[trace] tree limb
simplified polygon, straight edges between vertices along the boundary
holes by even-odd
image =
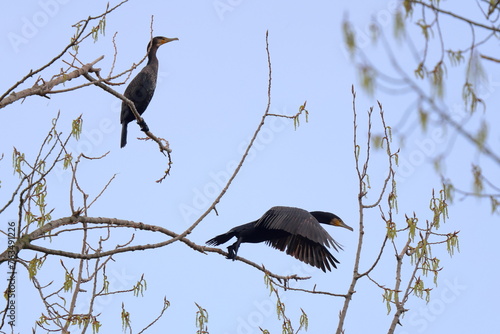
[[[88,73],[92,68],[95,64],[104,58],[104,56],[101,56],[92,62],[85,65],[67,74],[63,74],[51,80],[40,85],[36,84],[33,87],[22,90],[18,92],[13,92],[2,100],[0,100],[0,109],[14,102],[29,96],[37,95],[41,96],[46,97],[47,94],[51,93],[52,88],[60,84],[71,80]]]

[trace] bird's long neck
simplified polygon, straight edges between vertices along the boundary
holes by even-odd
[[[329,214],[321,211],[314,211],[309,213],[314,216],[319,223],[325,224],[329,224],[331,219],[331,216],[327,215]]]
[[[158,46],[153,45],[150,49],[148,55],[148,61],[147,65],[154,65],[158,66],[158,59],[156,55],[158,48]]]

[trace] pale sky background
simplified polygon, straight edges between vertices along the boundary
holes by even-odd
[[[135,140],[142,135],[134,121],[129,126],[128,146],[120,150],[119,101],[95,86],[45,99],[35,96],[2,109],[0,152],[6,155],[0,163],[0,197],[2,205],[18,180],[12,174],[11,159],[13,146],[33,160],[55,114],[61,113],[58,130],[68,133],[71,121],[83,113],[84,129],[80,142],[70,142],[71,151],[97,157],[110,152],[104,160],[82,162],[78,174],[82,186],[94,198],[115,172],[117,176],[100,200],[92,207],[88,215],[135,220],[182,232],[209,206],[224,184],[261,119],[267,102],[267,62],[264,36],[268,29],[273,73],[272,112],[292,115],[306,99],[310,122],[303,120],[295,131],[291,120],[269,119],[238,177],[217,207],[219,216],[212,212],[188,238],[199,244],[236,226],[256,219],[270,207],[280,205],[335,212],[355,231],[326,228],[345,250],[335,255],[340,261],[339,269],[325,274],[265,245],[242,244],[239,254],[279,274],[312,275],[311,279],[295,286],[345,294],[351,278],[358,234],[357,181],[353,153],[351,84],[357,87],[360,138],[364,146],[366,127],[366,110],[378,100],[384,105],[387,123],[394,127],[414,100],[411,95],[377,92],[373,97],[362,91],[356,71],[345,51],[341,29],[343,17],[348,17],[359,34],[368,34],[369,21],[374,17],[390,36],[392,32],[392,17],[398,1],[312,1],[245,1],[239,0],[174,1],[131,1],[107,17],[106,34],[95,43],[88,39],[80,48],[79,59],[86,64],[105,54],[98,66],[108,73],[113,57],[112,35],[116,32],[118,53],[115,71],[125,70],[144,56],[150,32],[150,18],[154,14],[154,34],[180,39],[159,48],[160,74],[155,95],[144,116],[152,132],[169,140],[173,159],[172,173],[162,184],[156,184],[166,167],[166,160],[154,144]],[[195,333],[195,302],[209,311],[209,333],[260,333],[259,326],[278,334],[281,330],[275,311],[275,299],[264,285],[262,273],[240,262],[231,262],[216,254],[201,255],[180,242],[164,248],[116,256],[107,268],[112,290],[130,288],[144,272],[148,285],[143,297],[113,295],[96,303],[96,309],[103,312],[101,334],[121,331],[120,313],[122,300],[131,314],[134,333],[158,316],[164,295],[172,304],[163,317],[148,333]],[[498,216],[490,216],[490,202],[458,197],[449,209],[449,218],[439,232],[446,233],[460,230],[460,251],[451,259],[444,245],[436,247],[434,255],[442,260],[437,288],[427,278],[427,287],[433,287],[430,304],[413,297],[396,333],[500,333],[498,275]],[[71,25],[88,16],[101,14],[106,4],[96,1],[40,1],[10,2],[0,13],[1,93],[27,73],[51,60],[68,42],[74,31]],[[460,188],[471,189],[470,163],[480,163],[485,171],[495,171],[492,161],[478,157],[460,137],[454,142],[435,125],[423,134],[414,116],[398,131],[410,134],[400,154],[401,174],[398,178],[399,210],[396,223],[405,224],[404,215],[416,213],[422,222],[432,217],[428,207],[432,189],[440,189],[440,179],[429,162],[433,156],[449,149],[446,170]],[[392,318],[382,301],[381,290],[365,279],[357,287],[345,325],[346,333],[386,333]],[[309,333],[334,332],[343,299],[287,291],[280,293],[296,330],[301,307],[309,316]],[[456,116],[474,130],[482,119],[497,125],[500,79],[498,68],[485,63],[487,76],[482,96],[488,106],[487,114],[479,113],[471,120],[457,112]],[[15,332],[28,333],[40,310],[38,296],[23,271],[19,275],[19,324]],[[48,204],[54,219],[70,215],[68,194],[70,173],[58,170],[50,179]],[[378,208],[367,212],[363,269],[370,265],[378,252],[385,230]],[[449,68],[444,104],[453,110],[462,103],[460,95],[464,69]],[[385,286],[393,287],[395,262],[388,246],[384,260],[372,276]],[[375,152],[370,176],[373,190],[378,191],[386,160],[382,152]],[[39,280],[60,282],[65,275],[56,257],[41,270]],[[460,31],[443,21],[443,27],[457,47],[465,48],[470,39],[469,30]],[[363,49],[371,61],[390,71],[382,47],[366,44]],[[80,248],[77,235],[46,245],[68,250]],[[161,235],[136,232],[136,243],[152,243],[163,239]],[[132,230],[114,230],[117,243],[128,242]],[[416,64],[403,52],[398,56],[410,73]],[[58,61],[42,77],[49,78],[66,65]],[[17,216],[15,206],[0,218],[0,225]],[[489,142],[498,153],[499,134],[492,132]],[[462,13],[478,13],[473,4],[471,8],[455,8]],[[22,44],[11,43],[14,35],[25,37]],[[423,49],[419,33],[413,35],[419,50]],[[374,132],[380,133],[380,121],[374,117]],[[495,56],[498,50],[485,48],[485,53]],[[22,258],[33,258],[33,254],[23,251]],[[79,78],[67,86],[84,82]],[[222,3],[226,11],[217,10]]]

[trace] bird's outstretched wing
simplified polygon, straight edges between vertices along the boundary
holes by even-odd
[[[288,235],[288,236],[277,239],[266,241],[266,243],[272,247],[284,252],[292,256],[301,261],[321,269],[326,273],[326,270],[331,271],[331,266],[337,269],[336,263],[340,263],[329,251],[326,247],[303,237],[296,235]]]
[[[338,244],[308,211],[298,208],[281,206],[277,206],[270,209],[256,222],[255,226],[275,230],[281,230],[294,235],[300,236],[314,242],[327,247],[331,246],[337,250]]]
[[[331,244],[336,251],[338,245],[328,233],[308,211],[299,208],[285,207],[280,206],[271,208],[256,222],[256,227],[287,232],[282,237],[266,241],[267,244],[296,258],[306,263],[321,269],[326,272],[331,270],[331,266],[337,268],[336,263],[340,263],[329,251],[327,248]]]

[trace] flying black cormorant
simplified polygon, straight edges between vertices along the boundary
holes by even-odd
[[[330,252],[327,247],[331,246],[336,250],[342,249],[341,245],[332,238],[319,223],[336,226],[343,227],[352,231],[353,229],[344,223],[339,217],[332,213],[319,211],[309,212],[300,208],[277,206],[270,209],[258,220],[232,228],[226,233],[217,236],[207,241],[207,245],[220,245],[228,241],[233,237],[237,238],[236,242],[228,247],[228,259],[235,259],[241,243],[256,243],[263,242],[298,259],[303,262],[326,271],[331,271],[331,266],[337,268],[338,261]]]

